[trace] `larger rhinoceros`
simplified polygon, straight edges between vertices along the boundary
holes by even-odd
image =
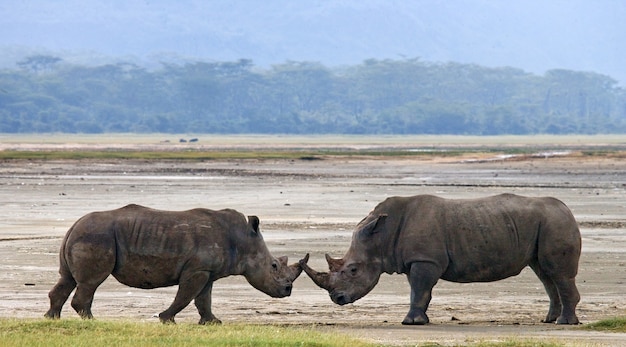
[[[45,316],[51,318],[60,318],[62,308],[72,291],[76,288],[71,304],[82,318],[92,318],[91,306],[96,288],[111,274],[120,282],[131,287],[147,289],[179,285],[178,291],[172,305],[158,315],[162,322],[174,322],[174,317],[193,300],[201,317],[199,324],[220,323],[211,311],[211,289],[214,281],[230,275],[243,275],[253,287],[273,297],[285,297],[291,294],[293,282],[303,270],[299,264],[287,265],[287,257],[274,258],[270,253],[259,230],[259,218],[250,215],[247,222],[243,214],[231,209],[216,211],[198,208],[186,211],[162,211],[135,205],[129,205],[115,210],[90,213],[78,220],[67,232],[60,249],[60,279],[49,293],[50,307]],[[306,263],[308,257],[300,262]]]
[[[579,321],[574,311],[580,298],[575,282],[581,250],[581,238],[577,223],[569,209],[559,200],[547,197],[537,198],[503,194],[497,196],[468,200],[451,200],[429,195],[421,195],[410,197],[391,197],[382,202],[358,224],[346,255],[341,259],[333,259],[326,253],[330,273],[318,273],[302,262],[304,270],[318,286],[328,290],[332,301],[340,305],[354,302],[372,290],[383,272],[406,274],[411,287],[410,310],[401,324],[425,324],[429,322],[426,312],[430,302],[432,289],[439,279],[455,282],[490,282],[516,275],[529,264],[543,284],[550,298],[549,311],[544,321],[576,325]]]

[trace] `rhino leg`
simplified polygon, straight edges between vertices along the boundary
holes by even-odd
[[[576,306],[580,300],[580,296],[575,284],[575,278],[566,278],[564,279],[559,279],[555,280],[556,285],[561,299],[562,307],[561,315],[556,320],[556,324],[579,324],[579,321],[575,313]]]
[[[550,275],[540,267],[539,262],[531,262],[531,267],[543,284],[550,299],[550,307],[547,315],[543,322],[547,323],[568,324],[578,324],[579,321],[575,313],[575,309],[580,299],[580,296],[576,286],[574,278],[564,278],[559,275]]]
[[[94,294],[99,285],[107,278],[106,277],[101,280],[93,282],[80,282],[77,284],[76,291],[72,299],[71,304],[75,311],[79,314],[81,318],[86,319],[92,319],[93,317],[91,310]]]
[[[211,308],[211,294],[213,282],[209,281],[197,297],[196,297],[194,302],[196,306],[201,317],[199,324],[203,325],[206,324],[221,324],[221,321],[215,317],[212,313]]]
[[[209,281],[210,273],[203,271],[199,271],[189,274],[182,274],[178,291],[172,304],[164,311],[159,314],[159,318],[162,323],[175,323],[174,319],[175,315],[185,308],[195,298],[199,295],[206,286]]]
[[[76,290],[72,299],[71,305],[78,314],[84,319],[89,319],[93,318],[91,310],[95,291],[106,279],[111,273],[113,269],[114,260],[110,259],[105,259],[101,262],[105,265],[98,267],[90,267],[80,268],[75,270],[75,279],[77,283]]]
[[[86,319],[92,319],[93,317],[91,310],[95,291],[106,279],[113,269],[104,268],[97,272],[86,274],[89,271],[78,271],[79,275],[76,276],[76,280],[77,284],[75,292],[71,302],[71,305],[81,318]]]
[[[411,298],[410,309],[406,316],[402,322],[403,325],[423,325],[429,323],[429,319],[426,312],[432,297],[432,289],[442,274],[441,268],[435,264],[430,262],[416,262],[411,264],[410,270],[407,275],[411,290]]]
[[[48,295],[50,302],[50,307],[45,316],[47,318],[56,319],[60,318],[62,308],[71,293],[76,287],[76,283],[74,279],[70,275],[64,276],[62,276],[54,287],[50,291]]]
[[[542,322],[547,323],[554,323],[560,315],[562,310],[562,306],[557,287],[553,280],[543,272],[537,262],[531,262],[530,266],[541,281],[548,295],[550,300],[550,304],[548,313],[546,317]]]

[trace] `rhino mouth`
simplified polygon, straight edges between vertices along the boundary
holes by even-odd
[[[340,292],[334,292],[334,291],[330,293],[331,300],[335,303],[342,306],[353,302],[355,300],[351,300],[349,296],[344,293]]]
[[[287,284],[282,287],[279,287],[277,291],[269,294],[272,297],[277,298],[281,298],[290,296],[292,292],[293,286],[292,284]]]

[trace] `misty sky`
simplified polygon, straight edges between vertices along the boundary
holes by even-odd
[[[473,63],[486,66],[510,66],[541,74],[549,69],[558,68],[596,72],[610,76],[626,85],[626,0],[458,0],[443,1],[427,0],[405,1],[363,0],[330,1],[290,0],[271,1],[131,0],[96,1],[88,0],[32,0],[16,1],[0,0],[0,48],[3,52],[0,62],[5,67],[8,59],[40,50],[69,57],[105,56],[148,60],[167,56],[222,61],[244,58],[251,59],[258,65],[269,65],[288,61],[318,61],[328,65],[357,64],[368,58],[386,59],[419,58],[426,61]]]

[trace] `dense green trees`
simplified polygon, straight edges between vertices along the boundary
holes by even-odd
[[[0,132],[12,133],[35,132],[102,133],[107,132],[221,133],[286,133],[399,134],[451,134],[626,133],[626,92],[610,77],[590,72],[550,70],[543,77],[512,68],[492,68],[456,63],[434,64],[415,59],[395,60],[368,60],[359,65],[332,69],[313,62],[289,62],[263,69],[255,67],[252,61],[244,59],[233,62],[195,62],[182,65],[164,64],[154,71],[129,63],[88,66],[64,63],[59,57],[38,55],[19,62],[16,68],[0,70]]]

